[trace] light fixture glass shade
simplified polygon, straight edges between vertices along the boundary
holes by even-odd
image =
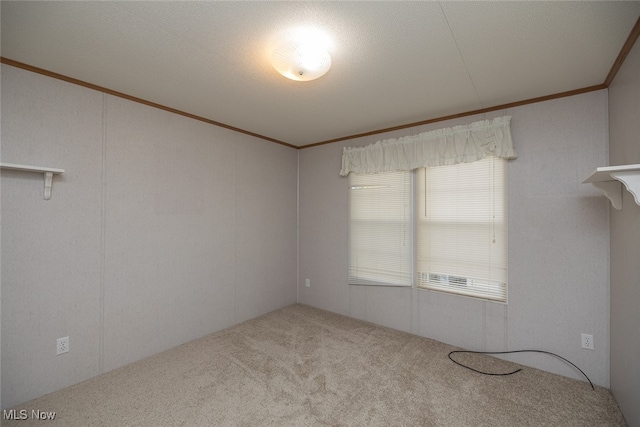
[[[327,73],[331,66],[331,57],[325,48],[317,40],[311,39],[297,39],[283,40],[271,53],[271,63],[278,72],[287,78],[298,81],[308,81],[316,79]]]

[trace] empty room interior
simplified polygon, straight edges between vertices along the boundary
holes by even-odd
[[[510,2],[141,2],[1,1],[0,404],[2,425],[415,425],[619,425],[640,426],[640,41],[640,1]]]

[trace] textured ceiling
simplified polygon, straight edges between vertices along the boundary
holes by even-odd
[[[567,2],[196,2],[53,2],[1,1],[1,56],[7,58],[290,144],[302,146],[348,136],[602,84],[640,15],[640,2],[587,1]],[[333,40],[331,70],[317,81],[291,82],[276,72],[267,60],[270,42],[277,33],[300,24],[311,24],[326,31]]]

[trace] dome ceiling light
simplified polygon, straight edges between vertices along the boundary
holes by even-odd
[[[329,43],[328,37],[316,30],[305,28],[300,28],[285,33],[279,37],[271,53],[270,58],[273,67],[282,75],[292,80],[299,81],[307,81],[314,80],[322,76],[328,72],[331,66],[331,58],[327,50]]]

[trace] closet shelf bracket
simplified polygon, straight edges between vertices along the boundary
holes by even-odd
[[[609,199],[613,207],[618,210],[622,210],[622,184],[631,193],[636,204],[640,206],[640,164],[629,164],[631,165],[610,166],[597,168],[592,174],[583,181],[583,183],[590,183],[605,192],[605,196]]]
[[[53,168],[34,166],[22,165],[18,164],[6,163],[0,163],[1,170],[2,169],[24,171],[30,172],[43,173],[44,175],[44,199],[48,201],[51,197],[51,189],[52,187],[53,175],[65,173],[64,169]]]

